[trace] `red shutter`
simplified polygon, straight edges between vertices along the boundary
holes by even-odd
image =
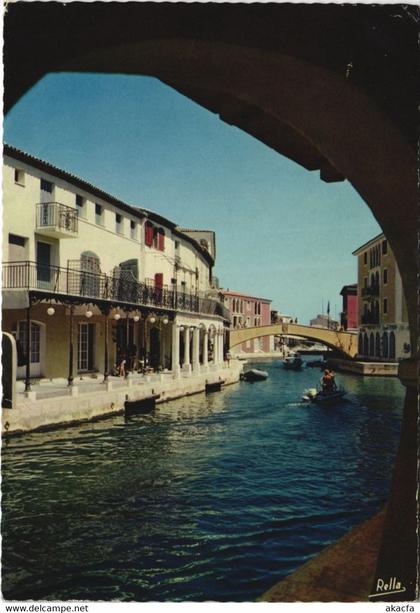
[[[153,244],[153,226],[150,222],[146,222],[145,225],[145,245],[151,247]]]
[[[161,227],[158,232],[158,249],[162,251],[164,251],[165,247],[165,234],[163,229]]]
[[[155,287],[158,288],[162,288],[163,286],[163,273],[156,273],[154,278],[155,280]]]

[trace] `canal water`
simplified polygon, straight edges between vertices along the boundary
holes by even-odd
[[[32,434],[10,439],[3,447],[2,477],[3,595],[6,599],[64,600],[179,601],[186,600],[251,601],[344,534],[353,526],[376,513],[387,500],[398,439],[404,390],[397,379],[336,376],[349,392],[348,399],[332,409],[306,404],[300,401],[304,388],[314,386],[321,376],[319,370],[283,371],[277,361],[258,365],[270,372],[268,381],[253,384],[241,382],[209,396],[202,394],[158,406],[154,415],[126,420],[122,417],[48,433]]]

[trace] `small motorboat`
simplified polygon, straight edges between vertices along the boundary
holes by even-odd
[[[343,389],[336,389],[327,391],[325,390],[319,390],[315,388],[311,388],[306,390],[305,390],[301,400],[303,400],[320,404],[331,404],[340,400],[348,393]]]
[[[142,399],[130,401],[127,396],[124,404],[124,408],[125,416],[140,415],[150,413],[154,411],[156,403],[156,400],[160,398],[160,394],[154,394]]]
[[[206,394],[213,393],[219,391],[221,391],[222,386],[225,382],[225,380],[219,379],[219,380],[211,382],[206,381],[205,388],[205,390]]]
[[[252,382],[266,380],[268,377],[268,372],[257,369],[251,369],[247,371],[246,371],[241,375],[241,379],[245,381]]]
[[[348,393],[344,390],[337,389],[330,391],[319,391],[313,399],[313,402],[320,404],[332,404],[340,400]]]
[[[302,359],[298,353],[290,353],[282,362],[283,368],[291,370],[297,370],[301,369],[303,363]]]

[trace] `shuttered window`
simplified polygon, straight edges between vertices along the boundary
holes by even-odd
[[[157,246],[158,250],[163,251],[164,251],[165,247],[165,233],[163,229],[164,228],[159,228],[158,232],[157,241]]]
[[[164,287],[163,286],[163,273],[156,273],[154,278],[155,282],[155,287],[160,288]]]
[[[153,245],[154,229],[153,224],[151,224],[148,220],[145,224],[145,244],[150,247]]]

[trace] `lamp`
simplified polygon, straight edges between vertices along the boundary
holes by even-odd
[[[166,316],[165,315],[162,319],[162,323],[165,325],[167,325],[169,321],[168,317]]]
[[[91,310],[89,309],[87,309],[87,311],[85,313],[86,318],[90,319],[91,318],[93,314]]]
[[[55,310],[54,307],[50,306],[49,308],[48,306],[47,313],[49,316],[53,316],[55,314]]]
[[[151,324],[154,324],[156,321],[156,316],[153,314],[151,314],[148,319]]]
[[[114,320],[118,321],[121,317],[121,316],[118,312],[114,314]]]

